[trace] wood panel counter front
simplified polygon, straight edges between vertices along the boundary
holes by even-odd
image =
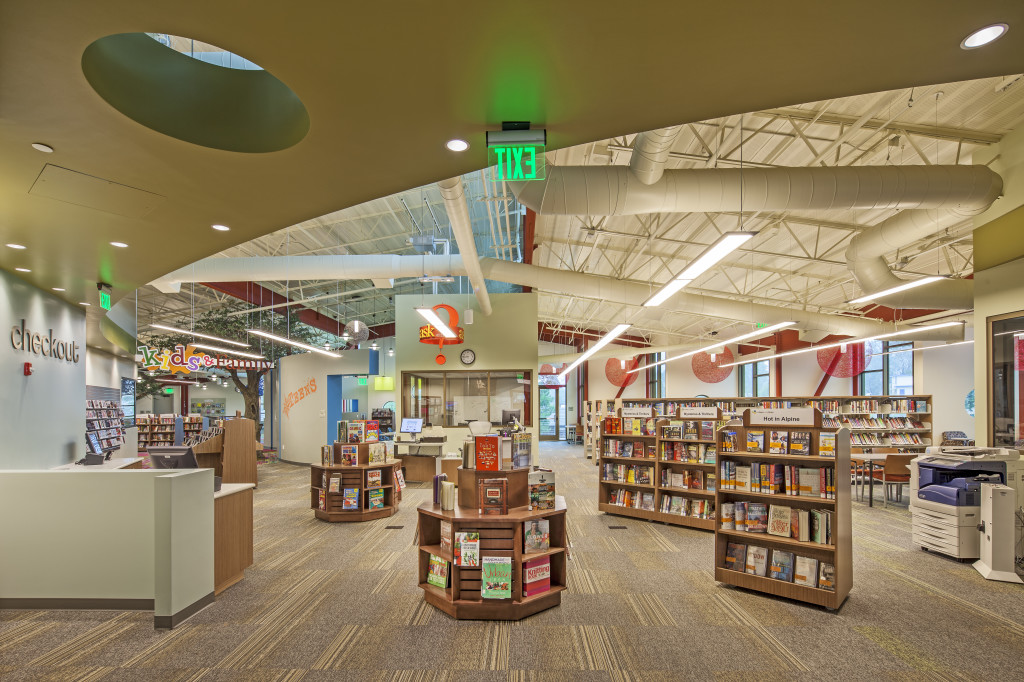
[[[221,489],[214,494],[214,578],[215,594],[219,594],[244,578],[244,569],[253,564],[253,490],[255,486],[250,483],[223,483]]]

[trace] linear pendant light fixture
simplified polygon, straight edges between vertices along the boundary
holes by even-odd
[[[151,323],[150,326],[156,328],[178,333],[204,338],[236,346],[245,348],[249,347],[249,344],[233,341],[219,337],[178,328],[154,323]]]
[[[929,284],[938,281],[943,280],[948,278],[941,276],[928,276],[920,279],[909,281],[901,285],[867,295],[848,301],[849,304],[855,304],[869,301]]]
[[[649,307],[661,305],[670,297],[721,261],[724,257],[755,236],[756,232],[724,232],[721,237],[708,247],[680,273],[646,301],[643,305]]]
[[[249,333],[289,345],[325,355],[334,358],[341,358],[341,355],[319,348],[272,334],[256,329],[247,329]]]
[[[721,341],[717,340],[712,344],[669,358],[635,368],[626,373],[634,373],[655,366],[676,360],[692,356],[698,353],[716,349],[751,338],[763,336],[772,332],[797,324],[793,321],[786,321],[763,328],[757,329],[753,331],[727,340]],[[728,365],[720,365],[724,367]]]
[[[235,355],[243,357],[261,360],[265,360],[265,356],[249,353],[242,352],[237,350],[230,349],[204,344],[199,344],[193,343],[192,346],[197,348]]]
[[[564,380],[567,375],[574,369],[616,338],[630,328],[631,324],[619,324],[599,340],[558,375],[560,379]]]
[[[436,329],[446,338],[452,339],[457,336],[440,318],[432,308],[420,307],[415,309],[428,323]]]
[[[726,367],[783,357],[825,349],[864,343],[868,341],[884,339],[907,335],[965,324],[963,321],[952,321],[921,327],[915,327],[893,332],[856,339],[851,339],[784,352],[766,356],[754,357],[740,360],[721,367]]]

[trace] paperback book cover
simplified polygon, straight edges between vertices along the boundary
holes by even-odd
[[[622,449],[619,456],[627,458],[633,457],[633,442],[626,442],[621,445]]]
[[[431,553],[428,566],[427,583],[443,589],[447,587],[448,581],[448,561]]]
[[[640,508],[643,510],[654,511],[654,494],[651,492],[643,492],[641,499],[641,504]]]
[[[685,421],[683,436],[683,440],[697,440],[699,435],[699,425],[697,421]]]
[[[451,552],[453,549],[452,535],[453,529],[451,522],[441,520],[440,525],[440,546],[443,551]]]
[[[348,443],[348,422],[343,420],[338,422],[337,431],[337,442]]]
[[[340,491],[340,487],[341,479],[340,475],[336,474],[330,477],[329,482],[329,492],[336,493]]]
[[[354,444],[347,445],[342,445],[340,448],[341,459],[340,464],[347,466],[354,466],[358,464],[358,445]]]
[[[326,493],[323,489],[319,490],[318,501],[318,508],[321,510],[326,510]]]
[[[788,431],[776,431],[774,430],[770,432],[770,445],[769,450],[770,454],[786,454],[788,449]]]
[[[486,556],[482,558],[481,573],[481,594],[483,598],[494,599],[511,599],[512,583],[512,557],[500,557]]]
[[[788,538],[791,534],[792,511],[791,507],[779,505],[771,505],[769,509],[768,525],[767,532],[770,534]]]
[[[810,542],[810,515],[808,510],[798,510],[794,509],[792,514],[791,531],[791,537],[803,542]]]
[[[736,444],[737,432],[733,430],[728,430],[723,432],[722,431],[721,444],[721,448],[723,452],[736,452]]]
[[[508,478],[483,479],[478,482],[479,508],[480,513],[486,515],[503,515],[508,513]]]
[[[742,543],[728,542],[724,567],[729,569],[743,572],[745,569],[746,545]]]
[[[532,553],[545,551],[550,549],[550,520],[542,519],[530,521],[524,522],[524,553]]]
[[[736,467],[734,481],[734,489],[738,491],[751,492],[751,468],[745,465]]]
[[[367,470],[367,488],[381,487],[382,483],[382,475],[381,470],[377,469]]]
[[[358,488],[345,488],[343,492],[343,510],[349,511],[350,510],[359,510],[360,508],[359,504],[360,500],[359,497],[360,493]]]
[[[716,457],[717,453],[715,444],[706,444],[703,454],[703,463],[712,464],[716,464]]]
[[[492,471],[496,471],[500,470],[500,437],[497,435],[483,435],[475,437],[475,468],[479,470]]]
[[[535,471],[528,474],[529,496],[529,508],[533,510],[555,509],[555,476],[554,472]]]
[[[818,454],[822,457],[830,457],[834,458],[836,453],[836,432],[819,432],[819,447]]]
[[[825,562],[821,562],[819,567],[818,584],[818,588],[830,591],[835,591],[835,569],[833,564]]]
[[[369,509],[379,509],[384,507],[384,489],[379,488],[368,491],[369,503]]]
[[[480,537],[478,532],[456,532],[454,538],[454,564],[462,566],[475,567],[480,565]]]
[[[368,448],[369,454],[369,463],[385,463],[387,459],[387,445],[381,441],[376,443],[371,443]]]
[[[809,587],[817,587],[818,560],[813,558],[801,556],[797,556],[795,562],[795,566],[793,578],[793,583]]]
[[[394,472],[395,480],[399,490],[403,490],[406,488],[406,484],[402,470],[400,466],[395,466]]]
[[[810,432],[804,431],[795,431],[790,434],[790,447],[789,452],[793,455],[810,455],[810,442],[811,436]]]
[[[702,421],[700,424],[700,439],[707,441],[714,440],[715,436],[714,429],[714,421]]]
[[[736,530],[740,530],[745,531],[747,528],[747,507],[748,503],[745,501],[735,501],[734,516]]]
[[[321,462],[323,466],[330,466],[332,463],[331,458],[332,450],[332,446],[328,445],[326,446],[322,446],[322,450],[321,454],[322,462]]]
[[[378,420],[367,420],[364,424],[364,442],[375,442],[379,441],[379,435],[380,433]]]
[[[762,430],[750,430],[747,435],[747,443],[746,448],[748,452],[753,452],[757,453],[764,452],[765,436],[765,432]]]
[[[672,496],[671,499],[669,513],[676,514],[682,514],[683,498],[680,496]]]
[[[550,557],[542,557],[523,562],[523,592],[524,596],[530,596],[550,590],[550,578],[551,574]]]
[[[770,577],[782,581],[789,582],[793,582],[794,560],[794,553],[776,549],[772,551],[772,556]]]
[[[364,434],[365,425],[363,421],[353,421],[348,423],[348,443],[353,444],[364,442],[365,432]]]
[[[765,577],[767,565],[767,548],[761,547],[751,545],[747,547],[745,567],[745,572],[749,574]]]
[[[798,469],[798,490],[800,496],[820,497],[820,470],[817,468],[806,468],[802,467]]]
[[[748,532],[763,533],[767,532],[767,507],[764,503],[750,502],[747,504],[746,521],[746,526],[745,530]]]

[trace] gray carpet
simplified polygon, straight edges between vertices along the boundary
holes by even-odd
[[[364,524],[328,524],[315,520],[309,506],[308,469],[277,463],[261,466],[256,502],[256,561],[243,581],[225,592],[218,601],[173,631],[155,631],[150,612],[0,611],[0,678],[5,682],[32,680],[534,680],[816,680],[824,678],[906,680],[1020,679],[1024,651],[1024,587],[984,581],[973,568],[911,547],[908,511],[854,503],[854,589],[838,613],[719,585],[712,580],[712,534],[604,515],[596,511],[597,468],[581,457],[581,447],[544,443],[540,463],[556,468],[559,494],[566,495],[573,552],[562,605],[517,623],[456,621],[424,603],[415,579],[415,507],[429,495],[425,488],[407,490],[398,516]]]

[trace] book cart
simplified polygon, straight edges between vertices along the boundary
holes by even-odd
[[[823,544],[758,532],[722,529],[721,518],[715,522],[715,578],[718,582],[810,603],[835,610],[844,602],[852,587],[852,523],[850,503],[850,442],[848,428],[822,427],[822,412],[812,407],[791,409],[744,410],[741,420],[734,420],[718,432],[718,455],[721,473],[725,463],[734,462],[737,466],[758,463],[777,463],[787,466],[832,469],[834,478],[834,500],[817,497],[758,493],[719,486],[717,493],[718,510],[727,502],[745,501],[785,506],[795,510],[823,510],[832,512],[832,543]],[[768,577],[770,568],[764,577],[725,568],[728,542],[765,547],[769,552],[778,550],[816,559],[820,570],[821,561],[834,566],[834,591],[811,587]],[[810,432],[809,455],[780,455],[747,451],[747,431],[752,430]],[[819,444],[821,432],[836,432],[835,457],[819,456]],[[733,431],[736,451],[723,452],[723,440]]]
[[[481,620],[518,620],[560,604],[561,592],[565,589],[567,565],[566,504],[563,496],[556,496],[554,509],[530,510],[525,503],[529,498],[527,476],[510,476],[510,471],[489,471],[490,478],[508,478],[509,509],[507,514],[487,515],[480,513],[474,487],[460,485],[458,489],[458,504],[453,510],[443,510],[440,505],[428,502],[418,506],[418,582],[426,601],[456,619]],[[457,532],[478,532],[480,537],[479,553],[481,560],[487,556],[510,557],[512,561],[511,599],[491,599],[482,597],[482,566],[456,566],[452,551],[441,547],[441,521],[451,523],[453,538]],[[525,597],[523,587],[524,562],[550,557],[550,588],[537,594]],[[524,553],[524,523],[543,519],[549,521],[550,549],[538,552]],[[428,573],[431,554],[447,562],[449,575],[446,589],[428,583]],[[465,477],[460,467],[460,482]]]
[[[654,432],[645,434],[625,433],[610,433],[606,428],[607,421],[602,421],[597,449],[599,461],[599,490],[598,509],[605,513],[673,524],[711,531],[715,528],[715,502],[716,460],[714,455],[704,456],[709,447],[718,447],[714,434],[721,418],[721,411],[715,407],[679,408],[667,420],[665,416],[655,416],[651,406],[618,409],[619,416],[610,419],[628,420],[633,419],[654,420]],[[618,465],[651,467],[650,483],[630,482],[606,478],[606,464],[614,467]],[[639,496],[650,493],[653,504],[653,510],[614,503],[613,492],[624,488]],[[672,497],[680,498],[688,507],[703,500],[706,510],[700,515],[684,515],[676,511],[664,511]],[[695,437],[685,437],[680,425],[694,422],[711,426],[711,433],[697,433]],[[691,446],[697,448],[698,458],[675,459],[676,447],[687,450]],[[683,474],[691,485],[674,486],[664,480],[674,474]],[[630,456],[617,456],[612,452],[624,453],[626,443],[634,444]],[[644,454],[637,456],[637,444],[644,445]]]
[[[371,461],[371,448],[386,454],[386,446],[382,443],[343,444],[337,441],[333,446],[324,446],[330,449],[329,464],[311,464],[311,506],[317,519],[329,522],[362,522],[391,516],[398,511],[401,494],[394,471],[401,465],[399,460],[376,457],[377,461]],[[349,445],[357,449],[357,464],[343,464],[342,448]],[[358,502],[355,509],[345,509],[345,490],[357,490]],[[371,494],[375,491],[382,491],[383,507],[371,508]],[[371,471],[380,471],[380,482],[371,484],[369,477]],[[330,491],[330,481],[333,476],[341,479],[336,491]]]

